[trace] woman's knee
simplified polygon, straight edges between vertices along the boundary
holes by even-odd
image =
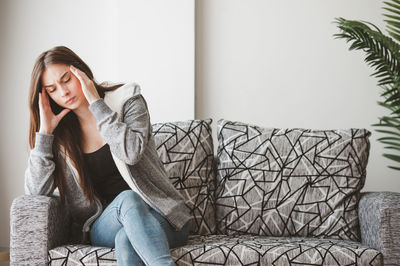
[[[135,191],[131,190],[125,190],[118,195],[120,202],[120,208],[121,212],[128,210],[136,209],[137,210],[145,210],[147,206],[147,205],[143,200]]]

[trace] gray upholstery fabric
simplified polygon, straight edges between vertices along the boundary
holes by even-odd
[[[24,265],[46,265],[48,260],[48,250],[66,243],[68,239],[69,218],[67,212],[60,209],[60,203],[58,198],[43,196],[37,196],[25,195],[17,198],[12,202],[10,213],[10,261],[11,265],[19,266]]]
[[[379,250],[383,253],[385,265],[400,265],[400,193],[392,192],[366,192],[361,194],[361,198],[359,204],[359,210],[360,226],[362,239],[362,243]]]
[[[360,236],[357,207],[360,190],[364,185],[370,145],[369,140],[370,132],[365,129],[316,130],[295,128],[289,129],[267,128],[245,123],[221,119],[217,122],[218,144],[218,158],[219,158],[216,195],[216,207],[217,229],[223,234],[253,234],[269,236],[288,236],[321,237],[360,241]]]
[[[231,236],[219,235],[197,236],[190,236],[188,244],[171,250],[172,256],[176,264],[184,266],[191,265],[276,265],[278,266],[285,265],[383,265],[381,253],[357,242],[327,239],[273,237],[253,236]],[[50,265],[116,265],[114,249],[110,248],[93,247],[82,245],[67,245],[49,251]]]

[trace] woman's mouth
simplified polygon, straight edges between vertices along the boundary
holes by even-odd
[[[75,96],[69,99],[69,100],[65,102],[65,104],[69,104],[73,102],[75,100]]]

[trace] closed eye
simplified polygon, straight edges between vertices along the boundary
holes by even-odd
[[[49,88],[48,92],[51,93],[55,91],[55,89],[51,90]],[[68,79],[63,82],[66,83],[70,81],[70,76]]]

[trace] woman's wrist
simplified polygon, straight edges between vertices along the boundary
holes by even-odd
[[[43,129],[39,129],[39,133],[46,134],[52,134],[52,131],[50,130]]]

